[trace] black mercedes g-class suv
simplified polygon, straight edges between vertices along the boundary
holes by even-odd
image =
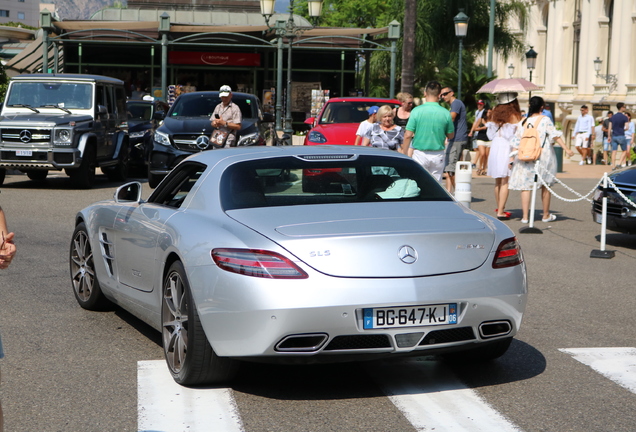
[[[65,170],[76,188],[91,188],[94,182],[96,167],[100,167],[111,181],[124,181],[128,174],[129,143],[127,127],[126,96],[123,81],[98,75],[58,74],[25,74],[11,79],[0,115],[0,186],[4,181],[7,168],[22,170],[32,180],[44,180],[49,170]]]

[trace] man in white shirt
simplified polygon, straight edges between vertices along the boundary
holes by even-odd
[[[592,164],[591,151],[591,138],[594,132],[594,118],[589,113],[588,106],[584,105],[581,108],[581,116],[578,118],[572,133],[572,138],[575,142],[576,149],[581,155],[581,160],[580,165],[588,164]]]
[[[379,107],[374,105],[367,110],[369,115],[368,119],[361,122],[357,130],[354,145],[361,145],[362,139],[365,137],[370,138],[369,133],[373,125],[376,121],[376,114],[379,108]]]

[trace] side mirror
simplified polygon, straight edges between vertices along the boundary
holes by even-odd
[[[263,122],[275,122],[275,117],[273,114],[269,113],[264,113],[263,116]]]
[[[153,115],[153,119],[159,121],[163,120],[165,117],[165,112],[163,111],[156,111]]]
[[[119,203],[124,202],[141,202],[142,187],[141,183],[137,182],[131,182],[121,186],[116,190],[114,194],[114,198],[115,202]]]
[[[315,117],[310,117],[305,120],[304,123],[309,125],[313,127],[316,119]]]
[[[108,115],[108,112],[106,106],[100,105],[98,105],[97,110],[97,116],[100,117]]]

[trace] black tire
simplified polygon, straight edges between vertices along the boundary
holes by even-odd
[[[0,168],[0,186],[3,185],[6,175],[6,169]]]
[[[48,170],[27,170],[29,171],[25,171],[25,172],[29,179],[33,180],[34,181],[41,181],[39,182],[46,180],[48,174]]]
[[[149,168],[148,173],[148,183],[151,188],[156,188],[163,179],[165,177],[162,175],[152,174]]]
[[[103,170],[107,177],[111,181],[124,181],[128,178],[129,174],[129,169],[130,157],[128,144],[127,140],[123,145],[120,153],[119,158],[117,165],[110,167],[104,168]]]
[[[70,273],[74,294],[77,301],[82,308],[89,310],[103,310],[111,307],[111,302],[103,295],[95,272],[94,259],[89,237],[85,224],[82,222],[76,226],[72,238],[69,255]]]
[[[96,155],[94,146],[90,145],[85,149],[81,164],[79,168],[67,171],[71,179],[73,186],[79,189],[91,189],[95,181],[96,159]]]
[[[230,380],[235,374],[238,366],[237,361],[227,358],[218,357],[214,352],[207,339],[194,304],[184,267],[180,261],[176,261],[170,267],[164,280],[163,286],[162,311],[162,337],[165,357],[169,369],[175,381],[182,385],[193,385],[216,384]]]
[[[513,338],[509,337],[467,350],[444,355],[444,360],[454,364],[480,363],[494,360],[505,354],[511,344]]]

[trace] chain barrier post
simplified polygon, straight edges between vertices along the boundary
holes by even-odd
[[[472,179],[472,167],[471,162],[460,161],[456,163],[455,178],[456,185],[455,188],[455,199],[466,207],[470,208],[472,197],[471,185]]]
[[[535,208],[536,194],[538,179],[538,166],[539,162],[537,161],[535,164],[535,172],[532,193],[530,205],[529,226],[520,228],[519,233],[526,234],[542,234],[543,232],[541,229],[534,227],[534,220]]]
[[[600,250],[596,249],[591,251],[590,258],[599,258],[610,259],[615,256],[615,251],[611,251],[605,250],[606,244],[606,237],[607,215],[607,195],[606,190],[608,186],[608,178],[607,173],[604,173],[603,180],[603,187],[602,210],[600,248]]]

